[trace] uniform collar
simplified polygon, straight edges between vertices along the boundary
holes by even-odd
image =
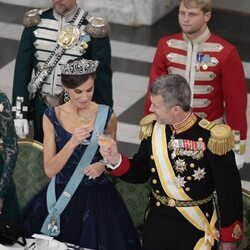
[[[72,9],[74,10],[72,10],[66,14],[67,15],[62,16],[53,9],[53,14],[56,20],[58,20],[58,21],[62,19],[63,17],[65,20],[65,22],[70,22],[72,20],[76,13],[78,9],[78,5],[76,4],[74,8]]]
[[[197,116],[191,111],[188,115],[182,122],[175,124],[174,124],[170,126],[172,131],[176,134],[179,134],[186,131],[192,127],[196,122],[197,120]]]
[[[207,27],[203,33],[198,37],[196,39],[190,40],[188,36],[184,33],[183,34],[183,38],[186,42],[190,42],[199,44],[204,42],[210,37],[211,33],[208,27]]]

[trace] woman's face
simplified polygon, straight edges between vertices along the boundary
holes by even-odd
[[[79,87],[72,89],[67,89],[66,87],[66,90],[69,94],[71,103],[76,107],[79,109],[83,109],[87,108],[91,101],[94,93],[94,79],[90,77],[88,80],[83,83]]]

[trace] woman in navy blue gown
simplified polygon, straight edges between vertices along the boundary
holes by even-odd
[[[54,108],[48,108],[45,112],[43,119],[44,139],[44,167],[46,175],[51,178],[54,183],[50,191],[47,187],[42,191],[31,201],[24,214],[22,221],[22,227],[26,232],[28,237],[35,233],[42,233],[54,236],[59,241],[71,243],[82,247],[99,250],[134,250],[141,249],[136,230],[123,201],[111,182],[105,174],[105,165],[100,161],[102,158],[99,152],[97,133],[101,126],[115,132],[117,125],[116,117],[112,109],[106,106],[91,102],[94,91],[94,83],[95,73],[98,62],[85,59],[81,60],[70,61],[66,64],[62,66],[62,82],[65,92],[65,98],[69,100],[63,104]],[[91,145],[98,144],[94,148],[94,152],[89,164],[81,166],[76,178],[81,176],[80,182],[73,194],[67,191],[65,187],[76,170],[79,162],[90,146]],[[70,197],[68,202],[62,212],[59,205],[49,201],[53,195],[53,189],[55,192],[55,200],[58,201],[60,196]],[[92,114],[91,122],[87,125],[82,125],[80,118],[80,113]],[[86,139],[90,142],[88,146],[82,143]],[[107,111],[101,114],[101,110]],[[46,224],[46,219],[50,222]]]

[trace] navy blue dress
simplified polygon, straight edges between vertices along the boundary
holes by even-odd
[[[125,205],[121,197],[107,176],[104,174],[94,180],[84,176],[79,186],[65,209],[60,216],[61,232],[56,238],[57,240],[81,246],[87,248],[98,250],[134,250],[141,249],[137,233],[133,223]],[[25,210],[21,224],[28,237],[35,233],[39,233],[44,221],[48,214],[46,200],[46,196],[47,186],[31,202]],[[56,175],[56,195],[58,199],[74,171],[86,148],[85,145],[80,144],[75,148],[74,152],[65,165],[61,172]],[[66,143],[71,138],[72,134],[68,132],[62,127],[55,114],[54,108],[48,108],[45,113],[52,123],[55,129],[57,151],[61,150]],[[91,163],[98,162],[101,158],[98,149]],[[112,114],[112,110],[110,109],[106,124]]]

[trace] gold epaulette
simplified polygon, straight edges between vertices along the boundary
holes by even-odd
[[[109,36],[110,32],[110,28],[109,24],[104,18],[98,17],[88,17],[87,15],[86,19],[87,19],[89,23],[86,26],[84,30],[91,36],[95,38],[101,38]]]
[[[41,15],[45,12],[49,10],[51,8],[46,8],[44,9],[32,9],[26,12],[23,19],[23,25],[26,27],[31,27],[36,25],[40,23],[41,21],[40,15]]]
[[[233,134],[231,129],[228,125],[224,124],[216,124],[205,119],[202,119],[199,123],[200,126],[205,129],[210,130],[211,134],[211,136],[209,139],[207,147],[213,153],[219,155],[223,155],[234,148],[234,141]]]
[[[154,113],[150,113],[152,114],[149,114],[141,119],[140,124],[140,132],[139,137],[141,140],[144,139],[149,138],[147,137],[151,136],[153,129],[153,121],[156,120],[156,115]]]

